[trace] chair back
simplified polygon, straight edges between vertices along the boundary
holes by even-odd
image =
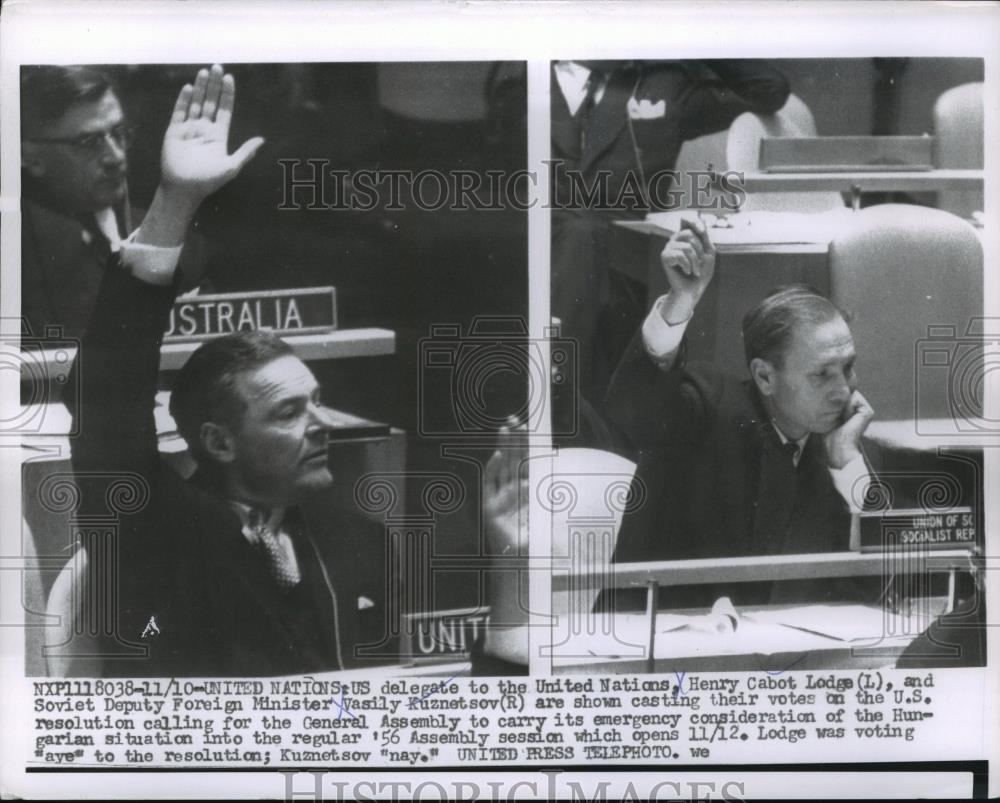
[[[830,243],[831,298],[836,304],[854,315],[851,325],[858,357],[859,387],[871,403],[879,420],[904,420],[953,417],[957,400],[964,404],[982,392],[983,373],[973,365],[964,377],[953,374],[968,334],[982,316],[983,254],[978,236],[970,224],[945,211],[913,205],[884,204],[866,208],[851,216],[851,224]],[[940,348],[928,349],[929,341],[940,340]],[[977,415],[982,413],[969,409],[961,415]],[[962,390],[952,380],[969,385]],[[940,357],[935,363],[931,351]]]
[[[935,137],[934,144],[934,165],[939,168],[983,169],[984,165],[984,130],[983,83],[977,82],[953,87],[940,95],[935,104],[933,112]],[[983,192],[979,190],[949,190],[938,193],[938,207],[965,218],[984,208]]]
[[[551,470],[537,487],[537,497],[552,514],[552,554],[554,558],[568,558],[569,573],[574,574],[610,566],[624,512],[636,501],[630,498],[631,483],[636,467],[634,463],[613,453],[598,449],[561,449],[551,462]],[[553,613],[565,613],[580,626],[587,626],[593,604],[600,590],[572,588],[563,605],[554,605]]]

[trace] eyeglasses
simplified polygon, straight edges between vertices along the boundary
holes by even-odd
[[[59,144],[66,145],[89,157],[96,158],[103,153],[107,138],[110,137],[116,146],[123,150],[128,150],[134,142],[138,126],[120,124],[107,131],[101,131],[70,138],[31,138],[26,141],[47,144]]]

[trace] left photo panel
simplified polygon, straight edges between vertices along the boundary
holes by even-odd
[[[21,266],[4,262],[4,292],[20,290],[20,316],[3,320],[4,360],[20,366],[20,407],[2,428],[19,435],[26,675],[34,677],[276,677],[353,669],[394,676],[516,675],[528,672],[526,436],[540,364],[528,330],[527,96],[524,64],[502,62],[27,65],[20,66]]]

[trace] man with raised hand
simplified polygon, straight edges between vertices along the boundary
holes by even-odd
[[[710,364],[685,360],[683,342],[684,330],[714,274],[716,253],[704,224],[688,221],[666,246],[660,257],[670,288],[653,306],[616,373],[609,394],[609,410],[640,454],[635,481],[645,484],[645,504],[624,519],[614,558],[618,562],[840,551],[849,548],[850,514],[860,509],[870,477],[863,435],[874,413],[857,386],[854,343],[844,315],[827,299],[801,284],[776,289],[746,314],[742,325],[749,380],[727,376]],[[734,601],[748,601],[759,595],[748,594]]]
[[[175,265],[188,225],[201,202],[237,175],[263,142],[252,138],[230,155],[226,146],[236,93],[233,79],[216,64],[180,91],[163,143],[160,184],[145,220],[108,270],[73,374],[80,387],[73,458],[85,510],[106,511],[114,484],[123,481],[131,494],[120,506],[114,546],[106,569],[96,553],[88,555],[91,584],[106,570],[112,573],[114,640],[147,646],[147,657],[103,660],[105,675],[199,676],[296,674],[371,665],[394,657],[387,633],[387,572],[382,529],[354,514],[336,514],[322,522],[304,522],[297,504],[333,483],[327,464],[328,417],[315,377],[282,340],[266,332],[240,333],[208,341],[193,354],[174,381],[170,410],[199,468],[186,482],[159,459],[153,411],[161,343],[177,288]],[[379,656],[364,655],[363,644],[383,646]]]

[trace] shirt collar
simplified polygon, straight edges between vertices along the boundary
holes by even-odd
[[[261,506],[256,506],[230,499],[229,503],[240,519],[244,534],[250,537],[251,526],[250,521],[252,511]],[[276,532],[280,527],[284,520],[286,508],[282,507],[277,507],[273,508],[267,508],[268,514],[263,525]]]
[[[107,238],[112,252],[118,252],[121,247],[121,239],[119,234],[117,218],[112,208],[109,207],[94,213],[95,223],[99,231]]]
[[[794,441],[797,447],[796,451],[793,456],[793,463],[797,468],[804,452],[805,445],[811,433],[807,432],[803,437]],[[773,419],[771,419],[771,423],[783,446],[784,445],[793,441],[786,437]]]

